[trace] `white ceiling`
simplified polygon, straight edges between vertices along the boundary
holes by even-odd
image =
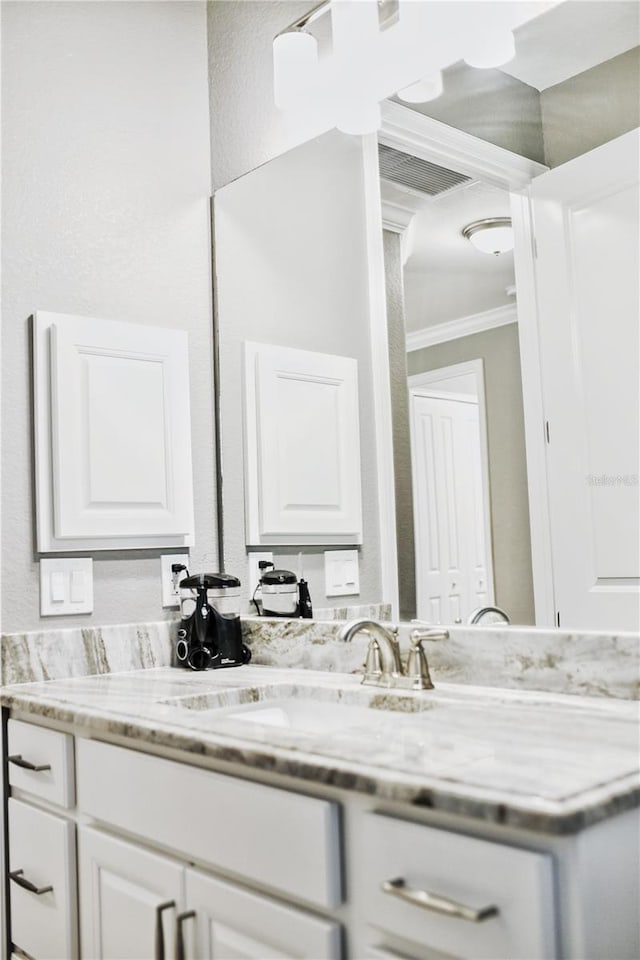
[[[483,217],[510,216],[510,202],[508,193],[495,187],[475,181],[432,198],[412,203],[416,213],[410,229],[405,267],[405,305],[407,330],[413,330],[491,309],[514,302],[506,289],[515,283],[512,251],[494,257],[478,251],[461,235],[464,226]],[[386,200],[398,200],[396,189],[383,181],[383,195]]]
[[[640,44],[640,4],[634,0],[565,0],[515,30],[516,58],[501,68],[503,72],[541,91],[610,59]]]

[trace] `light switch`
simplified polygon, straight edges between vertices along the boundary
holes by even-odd
[[[72,603],[82,603],[85,598],[85,571],[75,570],[71,572],[71,580],[70,599]]]
[[[325,563],[325,592],[327,597],[333,596],[356,595],[360,593],[359,580],[359,558],[357,550],[324,551]]]
[[[65,601],[65,575],[61,572],[53,572],[50,577],[50,585],[51,603],[60,603]]]
[[[45,558],[40,561],[40,612],[42,616],[49,616],[90,613],[93,611],[93,582],[91,558]]]

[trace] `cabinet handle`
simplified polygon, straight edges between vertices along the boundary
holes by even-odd
[[[51,770],[51,764],[36,765],[26,760],[25,761],[21,755],[13,755],[8,757],[8,762],[13,764],[21,768],[36,772],[41,772]]]
[[[38,896],[49,892],[53,892],[53,886],[49,885],[42,887],[38,887],[32,883],[23,876],[24,870],[18,870],[8,873],[11,880],[21,887]]]
[[[162,915],[165,910],[176,907],[175,900],[160,903],[156,908],[155,946],[154,953],[155,960],[165,960],[165,946],[163,922]]]
[[[392,880],[384,882],[381,887],[382,891],[413,905],[452,917],[474,922],[479,922],[498,915],[499,911],[497,907],[492,905],[476,909],[447,898],[425,891],[408,887],[403,878],[397,878]]]
[[[180,914],[177,916],[176,925],[176,935],[175,960],[186,960],[183,930],[183,924],[186,920],[191,919],[196,917],[196,911],[192,910]]]

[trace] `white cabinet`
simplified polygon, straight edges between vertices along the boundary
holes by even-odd
[[[186,873],[186,911],[195,913],[189,928],[187,920],[183,925],[187,957],[196,957],[200,960],[284,960],[288,958],[299,958],[337,960],[340,956],[340,928],[337,923],[317,917],[205,874],[199,870],[189,869]]]
[[[163,957],[162,945],[165,940],[171,942],[176,913],[182,908],[184,871],[180,863],[90,827],[80,826],[78,830],[78,858],[80,901],[80,926],[83,960],[138,960],[142,958]]]
[[[34,355],[37,545],[40,552],[134,548],[160,546],[184,546],[194,541],[188,351],[187,334],[183,331],[66,315],[38,312],[34,318]]]
[[[286,896],[295,897],[321,909],[335,907],[342,901],[339,814],[337,803],[271,787],[103,743],[77,739],[77,776],[79,808],[87,815],[155,844],[160,844],[220,870],[269,887]],[[126,790],[115,790],[113,784],[126,784]]]
[[[77,953],[75,846],[73,825],[62,817],[47,812],[11,797],[8,803],[9,835],[9,886],[12,938],[14,945],[37,960],[75,960]]]
[[[449,829],[432,825],[442,814],[394,805],[394,815],[385,814],[382,800],[321,786],[322,798],[218,772],[76,736],[74,752],[64,747],[71,734],[11,720],[7,728],[11,744],[21,743],[30,758],[57,763],[55,755],[75,757],[78,805],[62,806],[66,796],[45,797],[38,779],[10,783],[8,833],[9,907],[12,948],[37,960],[77,960],[79,930],[80,960],[271,960],[296,957],[311,960],[450,960],[467,956],[479,960],[605,960],[638,957],[638,846],[640,819],[633,809],[576,833],[558,837],[498,827],[475,820],[449,817]],[[68,777],[73,789],[73,764]]]
[[[194,869],[184,867],[180,862],[91,827],[79,826],[78,831],[81,941],[83,960],[140,960],[144,958],[170,958],[181,955],[200,960],[265,960],[288,957],[335,960],[340,957],[340,929],[337,923],[322,919]]]
[[[310,544],[362,543],[362,523],[357,361],[351,358],[271,345],[247,342],[245,348],[245,482],[246,538],[247,545]]]
[[[367,923],[384,937],[385,932],[420,945],[422,955],[425,948],[450,955],[492,960],[496,958],[549,960],[556,957],[556,930],[552,860],[549,854],[529,851],[375,814],[365,816],[363,853],[357,882],[362,885]]]

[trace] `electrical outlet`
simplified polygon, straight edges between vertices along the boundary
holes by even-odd
[[[259,582],[262,574],[258,565],[260,561],[264,561],[273,563],[273,552],[250,552],[247,557],[248,563],[248,596],[251,597]]]
[[[172,554],[170,555],[161,555],[161,572],[162,594],[162,603],[163,607],[179,607],[180,601],[179,583],[186,575],[185,571],[174,574],[171,568],[173,564],[182,564],[188,568],[189,564],[189,554]]]

